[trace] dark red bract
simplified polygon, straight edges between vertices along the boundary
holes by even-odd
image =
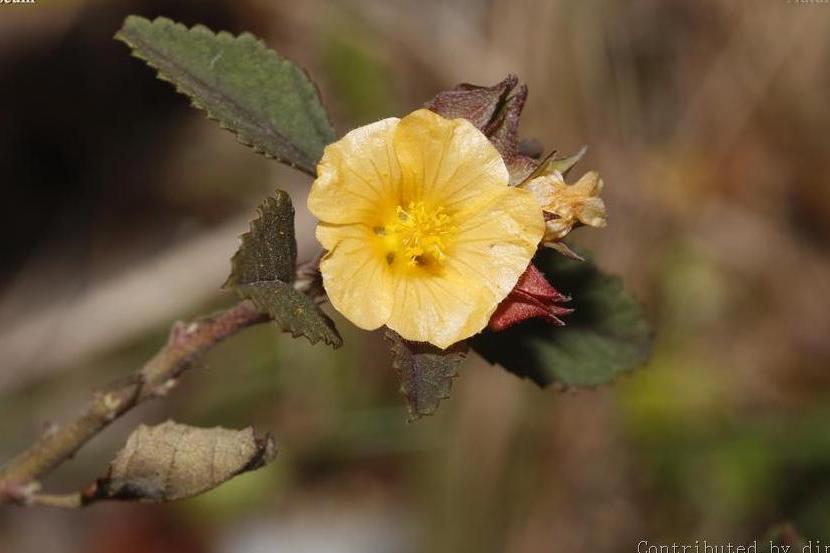
[[[558,305],[570,301],[570,297],[559,292],[550,284],[535,265],[531,263],[519,279],[515,287],[510,293],[499,305],[489,321],[488,326],[493,331],[502,331],[522,321],[535,318],[542,318],[551,324],[562,326],[566,324],[559,317],[570,313],[574,310]]]

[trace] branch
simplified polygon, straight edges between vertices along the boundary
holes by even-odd
[[[51,494],[33,494],[26,496],[22,502],[29,506],[33,506],[52,507],[68,509],[78,509],[88,504],[84,499],[84,492],[78,492],[76,493],[55,495]]]
[[[21,503],[48,504],[56,506],[80,506],[82,494],[67,496],[38,495],[36,481],[69,459],[84,445],[119,417],[146,400],[164,395],[174,387],[181,374],[191,367],[195,360],[219,342],[245,328],[269,320],[268,315],[259,312],[252,302],[245,300],[233,307],[215,315],[188,323],[178,322],[173,326],[167,344],[141,368],[127,378],[113,383],[96,393],[84,412],[73,421],[61,427],[50,429],[26,450],[0,468],[0,503]]]

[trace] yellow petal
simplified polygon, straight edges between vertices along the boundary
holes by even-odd
[[[544,222],[540,206],[531,193],[524,190],[503,186],[480,196],[477,210],[465,218],[456,221],[458,225],[456,238],[440,271],[417,278],[410,279],[397,287],[394,296],[395,305],[388,325],[409,340],[429,342],[443,348],[476,334],[484,328],[498,305],[513,288],[534,254],[544,232]]]
[[[400,171],[394,151],[392,137],[400,121],[396,118],[388,118],[351,131],[340,140],[327,146],[317,168],[318,176],[314,182],[308,200],[308,209],[319,219],[328,223],[344,224],[357,223],[372,225],[382,216],[379,212],[382,208],[391,209],[396,205],[399,194]]]
[[[469,217],[459,223],[457,240],[454,245],[449,263],[469,279],[482,282],[496,303],[500,302],[512,289],[534,255],[545,230],[545,225],[541,207],[530,192],[518,188],[506,187],[493,193],[487,203]],[[491,313],[487,313],[481,327],[487,322]]]
[[[446,119],[426,109],[420,109],[400,120],[394,135],[394,145],[402,175],[401,188],[404,204],[416,200],[443,206],[446,210],[475,209],[474,203],[486,195],[487,188],[507,186],[509,175],[503,160],[497,150],[479,130],[465,119]]]
[[[320,224],[317,229],[317,238],[328,252],[321,261],[320,268],[323,279],[324,288],[333,307],[360,328],[371,330],[378,328],[386,323],[392,310],[392,283],[389,266],[384,259],[372,246],[371,229],[361,225],[336,226]]]
[[[444,349],[480,331],[484,326],[478,326],[479,318],[475,316],[480,309],[479,305],[488,299],[481,295],[482,287],[472,285],[459,274],[446,269],[440,277],[421,276],[416,278],[400,279],[396,282],[393,297],[394,307],[388,322],[388,327],[409,340],[430,343]]]

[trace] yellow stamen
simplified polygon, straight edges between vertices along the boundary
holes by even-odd
[[[398,205],[391,220],[378,235],[384,236],[390,254],[386,257],[390,264],[398,259],[404,260],[409,267],[428,265],[441,261],[446,257],[449,237],[455,230],[450,217],[443,207],[429,206],[421,201],[412,201],[405,207]]]

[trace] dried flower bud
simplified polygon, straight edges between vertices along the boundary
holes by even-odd
[[[532,192],[542,206],[546,221],[546,231],[543,241],[544,245],[558,249],[556,245],[575,227],[582,224],[594,227],[606,227],[606,209],[603,201],[599,196],[603,186],[603,182],[597,173],[593,171],[586,173],[575,184],[569,185],[565,183],[561,173],[555,172],[529,180],[521,186]]]

